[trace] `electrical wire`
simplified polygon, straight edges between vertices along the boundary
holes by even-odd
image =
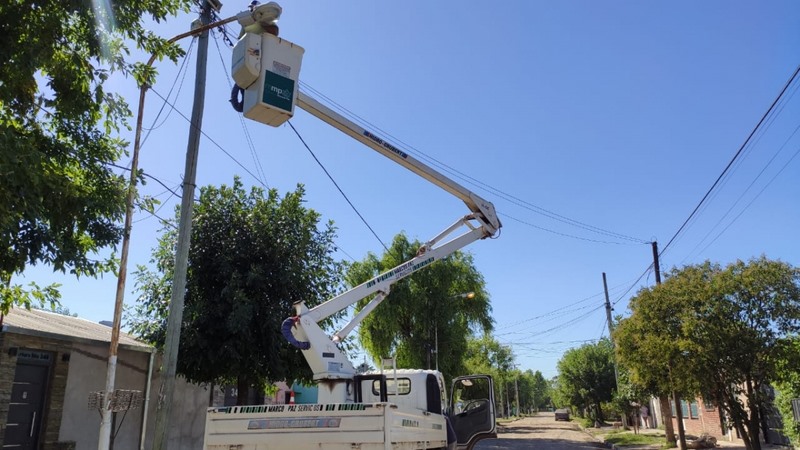
[[[255,179],[260,185],[266,189],[270,188],[260,180],[258,176],[251,171],[234,157],[232,154],[219,144],[216,140],[211,137],[200,128],[199,132],[214,145],[249,175]],[[193,126],[191,119],[178,109],[175,107],[175,111],[186,121],[192,126]],[[150,89],[163,100],[167,101],[162,95],[153,88]]]
[[[251,154],[253,158],[256,171],[260,177],[260,181],[266,186],[269,186],[266,180],[266,177],[262,165],[251,136],[245,122],[242,114],[236,114],[242,127],[244,136]],[[221,65],[228,81],[229,88],[233,88],[233,83],[231,79],[231,76],[227,69],[219,44],[218,39],[214,39],[214,42],[217,49],[217,52],[220,58]]]
[[[719,183],[734,163],[739,157],[755,134],[773,110],[789,87],[794,81],[800,71],[800,66],[798,66],[790,78],[783,87],[780,92],[743,143],[711,186],[691,213],[664,247],[660,250],[659,255],[665,253],[670,246],[681,233]]]
[[[724,229],[722,229],[718,235],[702,249],[700,253],[703,253],[708,248],[732,226],[753,203],[790,164],[800,153],[800,148],[799,148],[788,161],[782,167],[766,184],[755,196]]]
[[[592,232],[620,239],[627,240],[638,243],[647,243],[647,241],[597,227],[575,220],[533,204],[478,180],[424,153],[412,146],[396,138],[389,133],[357,115],[306,83],[301,82],[300,86],[303,90],[307,90],[326,101],[330,106],[355,122],[384,138],[387,142],[391,142],[397,146],[437,167],[441,170],[469,184],[499,197],[503,200],[554,220]],[[569,237],[575,237],[567,234],[560,234]],[[541,230],[549,232],[548,228]]]
[[[390,252],[389,248],[378,235],[372,227],[366,220],[359,210],[355,206],[336,181],[312,150],[305,140],[291,122],[287,122],[303,145],[333,184],[341,195],[372,234],[386,251],[387,253]],[[250,146],[255,159],[258,160],[251,141]],[[244,126],[244,124],[241,113],[239,116]],[[220,52],[220,58],[224,65],[224,61]],[[249,138],[249,134],[245,128],[245,132]],[[230,75],[226,72],[230,81]],[[256,165],[260,167],[260,162]]]
[[[558,315],[558,313],[567,310],[567,313],[587,308],[586,306],[576,309],[574,308],[577,306],[604,295],[603,291],[600,292],[563,306],[531,318],[524,319],[513,323],[497,327],[496,330],[502,330],[511,328],[537,320],[554,315]],[[609,289],[610,292],[614,292],[624,286],[628,284],[628,282],[624,282]]]
[[[586,319],[599,310],[605,307],[605,303],[603,302],[585,313],[572,319],[568,321],[554,326],[545,330],[534,332],[526,335],[529,337],[534,337],[547,335],[555,331],[562,331],[566,329],[570,326],[574,325],[579,322]]]
[[[650,263],[649,267],[630,285],[631,286],[612,303],[612,307],[617,305],[639,282],[643,278],[654,268],[654,263]]]
[[[536,229],[554,234],[579,240],[582,240],[590,242],[606,244],[623,245],[638,245],[639,243],[632,244],[627,244],[619,242],[598,240],[578,236],[560,232],[550,229],[539,226],[529,222],[527,222],[507,214],[498,212],[497,214],[504,217],[512,220],[519,223],[530,227]]]
[[[724,214],[697,244],[682,262],[685,262],[711,235],[725,220],[733,211],[739,203],[777,158],[783,151],[787,145],[800,129],[800,125],[798,125],[793,132],[773,155],[760,171]],[[724,229],[729,228],[732,223],[736,221],[741,215],[764,190],[763,188],[742,210]],[[778,171],[778,175],[786,168],[786,164]],[[709,246],[705,246],[699,253],[703,253]],[[767,184],[767,187],[774,180],[774,176]],[[714,238],[714,241],[720,237],[721,233]],[[789,161],[795,157],[793,155]]]
[[[602,321],[600,335],[600,339],[599,337],[598,341],[602,340],[605,334],[605,332],[607,328],[607,321]]]
[[[180,78],[180,84],[175,95],[177,97],[181,92],[185,77],[188,72],[185,69],[193,49],[196,40],[192,39],[186,54],[183,58],[181,65],[177,74],[167,94],[167,99],[169,99],[179,78]],[[169,111],[160,124],[156,124],[158,120],[168,103],[164,101],[154,119],[150,128],[142,128],[147,131],[140,144],[140,149],[142,148],[153,130],[160,128],[166,122],[174,108],[172,105]]]
[[[216,141],[201,129],[200,133],[241,168],[254,179],[261,184],[263,188],[269,189],[269,187],[262,183],[261,180],[241,163],[229,152]],[[173,105],[171,105],[182,118],[191,125],[192,123],[190,118]],[[154,89],[150,89],[160,98],[165,101],[167,101],[163,96]],[[337,248],[354,261],[356,260],[337,245]],[[160,182],[159,183],[166,187],[167,186]],[[199,201],[196,198],[195,201]]]
[[[388,247],[380,238],[371,226],[347,196],[326,168],[317,157],[294,126],[290,120],[288,124],[295,133],[301,142],[326,175],[344,198],[360,219],[373,235],[380,243],[388,254],[390,251]]]
[[[738,169],[743,166],[744,162],[758,145],[797,92],[800,85],[796,84],[787,97],[785,93],[776,106],[776,108],[758,130],[750,141],[746,144],[743,152],[730,169],[722,178],[721,182],[688,224],[687,229],[692,227],[698,219],[719,196]],[[712,228],[701,241],[697,243],[693,249],[680,263],[683,264],[705,240],[724,219],[727,215],[727,212]],[[739,197],[729,211],[734,208],[749,189],[749,186]],[[676,241],[680,241],[680,236]]]

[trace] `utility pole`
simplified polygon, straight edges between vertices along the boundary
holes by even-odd
[[[516,416],[520,416],[519,392],[518,385],[518,374],[515,374],[515,387],[516,407]]]
[[[191,236],[193,207],[197,164],[204,107],[208,45],[208,31],[204,31],[198,38],[198,52],[193,107],[187,147],[180,216],[178,240],[176,253],[173,284],[166,335],[161,388],[156,412],[154,450],[167,450],[170,414],[175,385],[175,378],[185,295],[189,248]],[[199,27],[211,22],[211,7],[208,0],[204,0],[202,4]]]
[[[605,305],[608,325],[609,335],[611,342],[613,354],[615,381],[617,392],[619,392],[620,385],[619,380],[618,368],[614,341],[611,337],[614,327],[612,317],[612,308],[610,303],[607,283],[606,272],[602,273],[605,297]],[[627,413],[623,412],[622,418],[623,427],[628,428],[628,420]]]
[[[676,441],[674,429],[672,422],[671,408],[669,402],[669,398],[665,395],[661,395],[659,398],[661,413],[664,422],[666,439],[669,445],[676,445]],[[654,241],[651,243],[654,262],[654,269],[656,285],[661,285],[660,263],[657,242]],[[680,403],[676,401],[676,412],[679,414],[677,422],[680,430],[682,429],[682,419],[680,416]],[[681,446],[684,450],[686,447],[685,438],[682,438]],[[669,372],[671,370],[669,361],[667,365]],[[673,390],[673,401],[676,396]],[[671,382],[671,373],[670,376],[670,384]]]

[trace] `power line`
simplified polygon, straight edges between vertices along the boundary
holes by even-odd
[[[317,163],[321,167],[323,171],[350,206],[364,224],[370,231],[388,253],[389,249],[385,243],[380,238],[371,226],[347,196],[326,168],[317,157],[291,122],[289,120],[288,124],[295,133],[301,142]]]
[[[575,239],[580,240],[597,243],[617,245],[639,245],[639,243],[633,244],[627,244],[619,242],[598,240],[578,236],[560,232],[530,223],[504,213],[497,212],[499,213],[497,214],[519,223],[539,230],[558,235]]]
[[[405,149],[408,153],[416,155],[449,174],[515,205],[557,221],[592,232],[620,239],[641,243],[648,243],[644,240],[607,230],[575,220],[533,204],[478,180],[462,172],[443,162],[424,153],[412,146],[393,136],[389,133],[348,110],[344,107],[315,89],[306,83],[301,82],[301,87],[310,91],[315,95],[325,100],[332,108],[340,112],[345,116],[367,128],[382,135],[386,141],[392,141]],[[568,237],[575,237],[567,234],[561,234]],[[551,231],[546,229],[542,231]]]
[[[564,314],[556,314],[569,309],[566,313],[574,312],[593,305],[590,305],[575,309],[576,306],[604,295],[604,292],[600,292],[563,306],[534,317],[528,318],[499,327],[495,330],[502,330],[512,328],[516,326],[554,315],[560,316]],[[615,291],[627,284],[627,282],[616,285],[610,289],[611,292]]]
[[[791,139],[800,131],[800,125],[798,125],[794,131],[777,151],[764,166],[747,187],[738,197],[735,202],[731,205],[725,213],[706,234],[691,251],[689,255],[693,254],[725,220],[733,211],[739,203],[772,164],[782,152]],[[763,187],[759,192],[725,228],[726,230],[743,213],[764,190]],[[786,168],[785,164],[776,175],[779,174]],[[769,181],[765,187],[769,185],[776,178],[774,177]],[[714,242],[722,233],[722,232],[714,238]],[[706,245],[701,252],[708,248]],[[688,255],[683,261],[689,258]],[[789,161],[795,157],[793,155]]]
[[[183,84],[186,75],[189,71],[184,70],[194,47],[195,39],[192,39],[186,54],[183,58],[180,68],[167,94],[167,99],[169,99],[178,80],[180,77],[180,85],[178,86],[178,90],[175,95],[176,99],[182,89]],[[168,104],[165,100],[162,104],[152,123],[153,123],[150,128],[144,128],[147,132],[143,138],[139,148],[141,148],[149,137],[152,131],[161,127],[166,122],[169,117],[170,113],[174,110],[174,106],[170,105],[171,106],[170,110],[164,118],[161,124],[156,125],[157,122],[167,104]]]
[[[215,140],[202,130],[198,131],[215,146],[227,156],[243,170],[257,181],[260,185],[266,189],[270,188],[259,179],[260,178],[241,163],[229,152]],[[175,111],[185,120],[191,125],[191,119],[181,112],[179,109],[175,108]],[[153,88],[150,89],[163,100],[167,101],[164,97]]]
[[[788,161],[782,167],[766,184],[755,196],[733,219],[725,228],[721,230],[719,234],[701,250],[701,254],[709,247],[731,227],[743,214],[760,196],[771,184],[789,165],[800,153],[800,148],[799,148]]]
[[[776,105],[800,72],[800,66],[798,66],[783,88],[743,143],[706,193],[677,231],[659,253],[659,255],[663,254],[695,215],[700,208],[743,151],[754,135],[773,110]]]
[[[260,175],[261,179],[260,179],[263,184],[268,186],[262,164],[256,150],[251,136],[244,120],[242,114],[236,114],[242,127],[244,136],[255,164],[256,172]],[[223,70],[228,80],[229,88],[233,88],[233,83],[222,55],[217,38],[214,40]],[[223,37],[227,39],[227,35],[223,34]]]
[[[338,191],[360,219],[385,250],[389,253],[389,248],[380,238],[375,231],[345,193],[327,169],[318,158],[291,122],[287,122],[301,142],[326,175],[334,185]],[[245,126],[245,131],[253,156],[257,163],[257,168],[261,166],[260,162],[255,153],[254,147],[250,139],[249,133]],[[220,57],[224,67],[224,61],[217,45]],[[239,116],[244,128],[244,122],[240,113]],[[223,34],[227,37],[227,31],[223,29]],[[230,76],[226,70],[226,75],[228,75],[230,83]]]
[[[650,264],[646,270],[631,284],[629,288],[612,303],[612,306],[614,306],[622,300],[639,282],[642,278],[646,276],[654,267],[654,263],[650,263]]]

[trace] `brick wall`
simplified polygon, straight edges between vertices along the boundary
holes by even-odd
[[[710,435],[720,440],[728,440],[729,438],[722,429],[722,422],[719,409],[715,407],[705,405],[700,398],[693,400],[697,403],[696,414],[688,407],[689,414],[684,414],[683,421],[685,432],[689,435],[700,436],[704,434]],[[673,416],[672,421],[677,433],[677,418]]]

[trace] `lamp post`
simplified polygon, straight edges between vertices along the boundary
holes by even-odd
[[[438,317],[434,317],[435,345],[434,354],[435,352],[435,368],[438,372],[439,369],[438,360],[439,349],[438,340]],[[448,300],[459,298],[472,299],[476,296],[475,292],[470,291],[470,292],[459,294],[454,295],[449,297]]]

